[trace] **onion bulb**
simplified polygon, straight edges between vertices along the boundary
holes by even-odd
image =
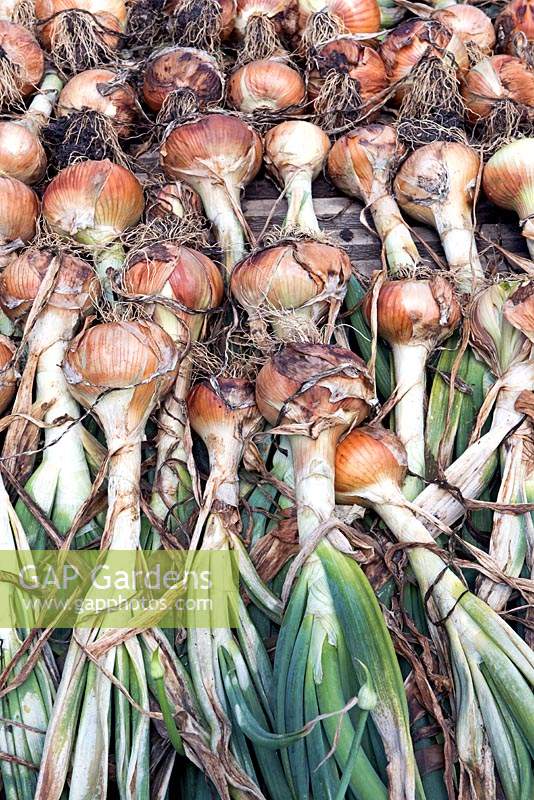
[[[345,251],[331,245],[311,240],[299,239],[285,243],[281,243],[255,252],[235,267],[231,280],[231,292],[247,313],[252,336],[259,347],[264,345],[269,322],[278,340],[286,341],[295,336],[309,340],[322,323],[327,320],[325,339],[330,339],[334,322],[344,297],[351,272],[350,261]]]
[[[476,246],[473,228],[473,201],[480,170],[480,158],[475,150],[460,142],[436,142],[417,149],[402,165],[394,182],[396,198],[402,209],[416,220],[433,226],[438,232],[452,276],[459,293],[471,293],[484,282],[484,274]]]
[[[444,8],[439,9],[432,14],[432,18],[436,19],[457,36],[465,45],[474,44],[479,54],[488,55],[492,53],[496,40],[494,28],[491,20],[483,10],[475,6],[461,3],[453,3]]]
[[[7,121],[0,121],[0,175],[13,177],[27,184],[37,183],[44,175],[47,164],[46,154],[38,136],[34,132],[19,121]]]
[[[7,408],[16,392],[17,384],[17,375],[13,365],[16,348],[8,337],[0,334],[0,414]]]
[[[507,55],[498,55],[480,60],[466,75],[461,89],[469,121],[474,124],[482,121],[488,126],[493,118],[496,136],[507,137],[506,122],[518,124],[528,121],[534,114],[534,73],[520,59]]]
[[[74,72],[99,67],[104,63],[108,63],[114,59],[114,51],[119,48],[126,25],[127,11],[125,0],[35,0],[35,11],[40,39],[46,49],[50,51],[57,65],[67,72]]]
[[[424,488],[421,479],[426,477],[425,443],[426,370],[428,357],[438,344],[448,337],[459,325],[461,318],[460,306],[449,283],[443,277],[437,276],[430,280],[414,279],[387,281],[380,287],[376,305],[378,335],[389,343],[392,350],[397,394],[399,399],[394,408],[395,432],[406,449],[409,469],[412,474],[407,480],[404,489],[406,496],[412,500]],[[363,310],[369,324],[373,313],[372,294],[368,294],[364,300]]]
[[[509,143],[496,152],[487,163],[484,169],[483,178],[483,186],[485,194],[496,205],[502,208],[513,210],[518,214],[522,234],[525,238],[531,256],[534,260],[534,139],[525,138]]]
[[[137,117],[136,96],[132,88],[121,80],[119,74],[109,69],[92,69],[77,74],[68,81],[62,90],[58,99],[57,112],[58,117],[67,117],[76,112],[87,111],[97,112],[112,120],[119,137],[127,137],[131,132],[133,123]]]
[[[212,52],[219,51],[221,41],[226,41],[233,31],[236,12],[236,0],[166,0],[163,9],[169,20],[168,24],[171,30],[174,41],[183,46],[197,47]]]
[[[522,57],[531,67],[533,63],[534,25],[534,0],[509,0],[495,21],[495,27],[498,45],[501,50],[511,55]]]
[[[148,63],[144,77],[142,91],[144,100],[152,111],[159,112],[163,109],[169,118],[186,113],[191,110],[201,110],[220,101],[223,93],[223,75],[215,58],[208,53],[194,48],[171,47],[157,53]]]
[[[399,160],[405,149],[397,140],[395,129],[387,125],[374,124],[355,129],[338,140],[331,149],[328,158],[328,173],[334,184],[351,197],[356,197],[369,207],[376,229],[384,246],[387,262],[391,273],[413,273],[420,261],[419,255],[409,229],[405,223],[392,192],[392,179]]]
[[[3,108],[7,106],[20,105],[22,100],[36,90],[43,76],[44,70],[44,54],[36,39],[26,28],[21,25],[0,19],[0,104]]]
[[[303,80],[297,70],[286,63],[284,59],[272,57],[267,59],[253,61],[238,68],[230,76],[227,89],[227,98],[230,106],[246,114],[251,114],[257,112],[273,113],[290,108],[300,106],[306,100],[306,88]]]
[[[238,65],[262,59],[267,59],[281,50],[283,41],[295,35],[297,23],[297,0],[237,0],[237,7],[233,35],[241,42],[241,47],[238,57]]]
[[[0,249],[5,246],[18,241],[25,243],[29,242],[35,235],[36,224],[39,213],[39,200],[34,191],[20,181],[10,177],[0,177]]]
[[[307,46],[319,46],[335,36],[341,34],[356,34],[377,33],[380,29],[380,9],[376,0],[298,0],[298,32]]]
[[[363,111],[368,112],[389,84],[384,64],[378,52],[349,36],[339,36],[327,42],[315,50],[311,59],[312,63],[308,81],[308,96],[314,103],[314,108],[324,127],[324,115],[337,127],[348,120],[357,118]]]
[[[300,231],[308,234],[319,233],[320,230],[313,206],[312,193],[312,183],[323,168],[330,146],[329,138],[319,127],[306,121],[296,120],[288,120],[269,130],[265,137],[265,163],[267,169],[284,189],[288,205],[284,226],[284,232]]]
[[[229,276],[234,264],[244,256],[244,229],[246,225],[240,206],[240,195],[242,190],[256,175],[261,165],[262,145],[259,137],[252,127],[236,117],[222,114],[212,114],[174,128],[169,133],[160,149],[161,161],[165,175],[172,180],[182,180],[189,185],[200,195],[206,215],[214,226],[222,252],[226,270]]]

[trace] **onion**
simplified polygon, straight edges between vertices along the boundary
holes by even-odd
[[[297,24],[297,0],[237,0],[237,7],[233,34],[241,41],[241,49],[238,55],[238,64],[269,58],[281,49],[281,43],[295,35]]]
[[[20,104],[22,99],[26,97],[36,90],[43,76],[44,70],[44,54],[35,37],[25,28],[21,25],[0,19],[0,103],[2,107]]]
[[[66,71],[73,72],[100,67],[102,63],[108,63],[113,60],[115,50],[120,46],[121,38],[126,26],[127,14],[125,0],[35,0],[35,11],[40,38],[45,48],[51,52],[56,63]]]
[[[480,170],[480,160],[476,151],[465,144],[454,142],[437,142],[425,146],[414,152],[401,166],[394,183],[397,200],[402,209],[419,222],[432,225],[438,232],[455,285],[460,293],[472,293],[485,279],[477,250],[473,230],[473,201]]]
[[[36,224],[39,213],[39,201],[35,192],[17,179],[6,177],[0,177],[0,248],[18,240],[25,243],[30,241],[35,236]]]
[[[500,49],[511,55],[522,57],[532,66],[532,48],[534,41],[534,0],[509,0],[495,21],[495,27],[498,45]]]
[[[162,166],[167,177],[173,180],[183,180],[200,195],[206,215],[214,226],[222,252],[226,270],[229,275],[233,267],[244,255],[244,219],[240,206],[240,195],[243,187],[253,179],[260,168],[262,149],[261,140],[252,127],[235,117],[222,114],[213,114],[174,128],[167,136],[160,150]]]
[[[108,160],[81,162],[65,168],[49,184],[43,196],[43,216],[51,229],[62,237],[70,238],[79,243],[94,249],[97,271],[109,296],[108,268],[118,268],[122,263],[124,256],[121,246],[109,246],[129,228],[138,222],[144,209],[144,201],[142,187],[130,171]]]
[[[188,220],[197,221],[200,227],[202,219],[202,205],[199,195],[186,184],[178,181],[170,184],[166,184],[152,191],[147,202],[146,217],[148,222],[161,221],[164,225],[170,219],[178,224],[178,232]],[[174,234],[173,239],[178,237]]]
[[[203,109],[220,101],[223,93],[223,76],[215,58],[204,51],[192,48],[170,47],[156,54],[148,63],[143,82],[143,98],[151,110],[158,112],[164,107],[167,114],[172,117],[173,112],[184,113],[190,105],[193,109]]]
[[[496,40],[495,33],[491,19],[485,14],[483,10],[473,5],[453,3],[445,8],[439,9],[432,14],[432,18],[438,20],[457,36],[465,44],[474,44],[480,54],[488,55],[492,53]]]
[[[127,137],[131,132],[133,123],[137,117],[136,96],[134,91],[127,83],[121,82],[120,76],[116,72],[105,69],[95,69],[82,72],[70,79],[62,90],[58,100],[57,113],[58,117],[66,117],[74,113],[87,110],[97,112],[111,119],[119,137]]]
[[[262,60],[253,61],[240,67],[232,73],[229,79],[227,91],[227,97],[229,105],[246,114],[261,112],[272,113],[300,105],[306,101],[306,87],[298,71],[279,58],[270,58]]]
[[[380,56],[374,49],[361,43],[349,36],[338,36],[315,50],[312,59],[312,68],[309,75],[308,86],[308,94],[323,126],[325,124],[324,115],[332,114],[333,125],[338,126],[349,119],[354,119],[373,105],[389,84],[384,64]]]
[[[298,29],[305,42],[312,45],[319,46],[338,34],[354,34],[377,33],[380,29],[380,9],[376,0],[298,0]]]
[[[493,155],[484,168],[483,179],[483,188],[488,198],[499,207],[514,210],[519,216],[519,223],[527,244],[531,257],[534,258],[534,139],[520,139],[506,145]]]
[[[344,250],[320,242],[299,239],[291,242],[278,244],[256,252],[237,265],[232,273],[231,292],[247,313],[252,335],[258,347],[264,345],[267,331],[267,322],[271,325],[278,340],[285,341],[296,335],[306,339],[326,318],[328,322],[325,337],[326,341],[330,338],[334,321],[343,300],[351,271],[350,261]]]
[[[0,414],[7,408],[16,392],[17,384],[17,375],[13,366],[13,362],[15,354],[15,346],[8,337],[0,334]]]
[[[450,285],[444,278],[437,276],[430,280],[409,280],[387,281],[380,287],[377,302],[377,329],[380,336],[388,342],[392,349],[397,393],[399,398],[394,408],[395,431],[407,452],[408,466],[411,473],[404,486],[405,495],[412,500],[424,488],[421,479],[426,477],[425,440],[426,364],[431,352],[458,327],[461,319],[461,310]],[[369,323],[372,315],[372,293],[366,296],[363,309]]]
[[[44,175],[47,164],[46,154],[38,136],[34,132],[19,121],[0,121],[0,174],[4,176],[10,176],[28,184],[37,183]]]
[[[507,137],[510,132],[507,128],[507,122],[512,125],[527,121],[534,115],[534,74],[520,59],[507,55],[499,55],[480,60],[467,74],[461,89],[469,121],[474,124],[483,121],[488,127],[493,119],[496,136]]]
[[[198,47],[213,52],[217,51],[220,46],[220,42],[228,39],[233,30],[236,11],[236,0],[167,0],[164,4],[164,12],[170,18],[169,23],[175,41],[184,46]]]
[[[350,196],[358,198],[370,209],[376,229],[383,243],[388,265],[392,274],[403,272],[413,273],[420,261],[419,255],[409,229],[405,223],[392,192],[391,182],[399,160],[404,152],[404,147],[398,142],[395,129],[391,126],[375,124],[356,129],[342,137],[333,145],[328,157],[328,172],[331,179],[336,186]]]
[[[130,256],[124,278],[124,287],[129,294],[152,296],[169,299],[172,305],[155,302],[153,317],[178,345],[199,340],[205,328],[207,312],[218,307],[223,299],[223,282],[218,269],[208,257],[187,247],[167,243],[152,245]],[[181,363],[177,378],[171,391],[166,398],[159,416],[159,430],[156,470],[151,505],[152,509],[163,525],[167,516],[179,502],[183,502],[183,482],[182,473],[187,462],[183,439],[186,423],[184,412],[185,399],[189,389],[194,358],[188,355]],[[178,507],[177,511],[180,516],[183,509]]]
[[[478,786],[491,785],[494,780],[494,763],[487,764],[485,733],[491,743],[498,773],[508,791],[513,793],[513,783],[507,779],[520,768],[518,762],[526,752],[523,738],[531,735],[526,726],[534,713],[532,694],[529,686],[534,680],[534,660],[530,648],[495,612],[470,592],[436,552],[433,537],[403,498],[400,487],[405,471],[406,460],[401,443],[393,434],[377,427],[362,427],[351,431],[338,447],[335,455],[337,502],[370,506],[386,524],[399,542],[407,546],[406,552],[426,604],[427,616],[435,622],[439,619],[449,639],[456,707],[456,744],[460,760]],[[513,741],[503,737],[504,715],[513,722]],[[428,626],[438,648],[443,646],[435,624]]]
[[[319,127],[308,122],[299,120],[288,120],[269,130],[265,137],[265,163],[267,169],[284,189],[287,200],[288,208],[284,224],[284,232],[289,233],[295,230],[310,234],[320,232],[312,201],[312,182],[319,174],[325,162],[330,146],[329,138]]]

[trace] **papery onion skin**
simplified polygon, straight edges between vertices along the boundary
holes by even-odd
[[[506,145],[491,157],[484,168],[483,179],[483,186],[485,194],[496,205],[502,208],[514,210],[519,216],[523,236],[527,239],[527,244],[532,257],[534,250],[534,138],[526,138],[517,140]]]
[[[340,23],[340,33],[358,34],[367,33],[377,33],[380,29],[380,9],[376,0],[298,0],[298,28],[301,33],[305,31],[313,14],[326,11]]]
[[[330,147],[330,141],[328,137],[318,126],[303,120],[288,120],[270,129],[265,136],[265,162],[268,169],[276,178],[282,186],[294,174],[304,169],[315,179],[318,175],[322,168]]]
[[[300,422],[318,427],[329,420],[332,425],[337,416],[341,425],[348,417],[354,425],[359,424],[368,416],[373,400],[372,382],[363,361],[350,351],[330,345],[300,344],[288,344],[266,362],[258,374],[256,382],[256,400],[259,410],[271,425]]]
[[[43,215],[51,227],[58,233],[71,236],[80,242],[88,244],[104,244],[114,240],[129,227],[136,224],[140,218],[144,208],[144,201],[142,188],[135,176],[127,169],[108,160],[82,162],[66,167],[50,183],[43,196]]]
[[[187,400],[188,416],[193,429],[203,440],[207,446],[211,456],[210,442],[214,444],[221,440],[221,429],[231,428],[241,438],[246,437],[250,432],[258,427],[261,417],[255,401],[254,384],[244,379],[222,377],[217,379],[214,386],[206,380],[198,384],[190,391]]]
[[[223,92],[223,77],[217,63],[216,59],[208,53],[195,48],[175,47],[170,47],[155,55],[148,63],[143,82],[142,92],[145,102],[152,111],[159,112],[165,100],[171,92],[185,89],[189,89],[193,92],[199,109],[203,109],[211,103],[216,103],[221,99]]]
[[[492,22],[488,15],[481,9],[475,6],[461,3],[463,4],[452,4],[433,13],[432,18],[438,20],[461,39],[464,44],[471,42],[475,44],[483,54],[490,54],[495,46],[496,38]]]
[[[202,203],[198,194],[186,184],[176,181],[172,183],[164,185],[152,194],[147,205],[146,215],[149,220],[156,218],[165,218],[171,215],[179,219],[182,219],[192,212],[198,215],[202,215]]]
[[[420,279],[409,279],[394,281],[386,281],[380,288],[377,303],[377,324],[379,335],[391,344],[425,344],[429,351],[438,343],[450,335],[458,326],[462,317],[460,306],[448,281],[439,275],[430,280]],[[363,305],[363,311],[368,321],[370,320],[372,304],[372,294],[366,294]]]
[[[2,413],[9,405],[16,391],[17,385],[17,376],[14,368],[12,364],[16,350],[15,346],[8,337],[0,334],[0,413]]]
[[[136,98],[135,92],[128,84],[119,82],[119,76],[111,70],[105,69],[93,69],[81,72],[70,79],[63,88],[59,96],[56,112],[59,117],[67,116],[77,111],[90,110],[97,111],[113,120],[119,136],[125,137],[130,134],[133,123],[137,117]]]
[[[236,14],[233,33],[236,38],[241,39],[245,37],[248,23],[256,17],[265,17],[270,20],[277,35],[282,38],[289,38],[295,34],[297,21],[297,0],[237,0]]]
[[[217,0],[219,6],[220,12],[218,32],[221,41],[226,41],[231,35],[234,28],[235,18],[237,5],[235,0]],[[183,0],[166,0],[164,7],[164,12],[169,16],[176,16],[180,17],[181,7]],[[200,2],[198,12],[203,13],[202,5]]]
[[[503,309],[505,319],[512,325],[522,332],[534,343],[534,283],[529,281],[517,289],[510,298],[506,299]]]
[[[7,121],[0,121],[0,175],[15,178],[29,185],[39,182],[44,176],[47,165],[47,159],[45,151],[36,132],[21,121]]]
[[[534,110],[534,73],[518,58],[508,55],[497,55],[480,61],[468,71],[462,84],[461,89],[469,121],[475,124],[478,120],[487,118],[495,109],[501,101],[510,100]]]
[[[407,474],[407,461],[406,452],[397,436],[386,429],[376,426],[361,426],[352,430],[338,445],[336,451],[336,471],[335,478],[336,500],[342,504],[367,504],[360,494],[377,484],[401,487]]]
[[[398,141],[394,127],[389,125],[373,124],[356,128],[336,141],[328,156],[328,172],[335,185],[347,194],[358,198],[367,203],[373,201],[373,186],[378,172],[385,173],[382,182],[385,188],[388,180],[393,174],[396,164],[402,157],[406,148]]]
[[[29,249],[8,264],[0,277],[0,296],[3,309],[11,319],[18,319],[25,316],[30,310],[52,261],[55,257],[60,259],[60,265],[54,280],[53,288],[46,301],[47,306],[86,313],[92,309],[98,286],[93,267],[88,262],[67,253],[55,256],[52,252],[44,250]]]
[[[130,256],[124,278],[124,287],[128,293],[138,295],[151,295],[167,297],[177,301],[191,311],[207,311],[218,307],[223,299],[224,284],[219,270],[212,260],[202,253],[189,247],[176,245],[170,242],[148,246]],[[170,317],[178,318],[183,324],[177,326],[177,337],[183,339],[184,329],[189,328],[192,339],[197,339],[206,317],[201,313],[196,314],[176,309],[168,309],[156,303],[153,316],[154,320],[170,333],[166,321]]]
[[[228,82],[227,97],[229,104],[234,108],[248,114],[263,110],[272,112],[299,105],[306,100],[306,88],[302,79],[297,70],[278,59],[271,58],[251,62],[239,68],[232,73]]]
[[[499,49],[511,55],[521,56],[534,42],[534,0],[509,0],[495,21],[495,27]]]
[[[71,393],[85,408],[90,408],[106,390],[132,389],[132,398],[129,406],[126,424],[127,428],[134,429],[142,422],[147,410],[157,397],[164,395],[170,388],[175,378],[178,365],[178,350],[170,337],[160,326],[148,320],[101,323],[82,332],[71,343],[65,357],[63,369]]]
[[[5,20],[0,20],[0,47],[5,56],[17,69],[20,73],[20,78],[16,80],[18,93],[25,97],[35,91],[44,74],[44,54],[35,37],[24,26]]]
[[[128,12],[124,0],[71,0],[35,0],[35,14],[38,21],[39,38],[47,50],[52,49],[55,29],[58,21],[62,18],[61,12],[74,11],[78,10],[88,12],[92,15],[102,28],[102,40],[110,50],[117,49],[121,41],[119,34],[123,33],[126,27],[127,17]]]
[[[385,65],[390,83],[394,83],[408,76],[411,71],[420,62],[423,57],[432,57],[443,58],[445,53],[450,53],[453,57],[458,70],[461,74],[469,67],[469,60],[466,48],[461,39],[435,20],[410,19],[400,24],[397,28],[390,32],[380,47],[380,54]],[[409,89],[409,83],[399,86],[395,94],[395,101],[400,102]]]
[[[308,81],[308,95],[311,100],[315,100],[321,91],[327,73],[332,70],[348,75],[357,85],[362,104],[367,104],[380,95],[387,87],[389,82],[384,64],[378,52],[372,48],[363,44],[348,36],[340,36],[326,43],[317,49],[314,59],[315,66],[310,73]]]
[[[9,177],[0,177],[0,245],[19,239],[26,243],[35,236],[36,225],[40,204],[37,196],[34,191],[20,181]]]

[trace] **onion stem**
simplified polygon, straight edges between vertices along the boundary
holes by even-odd
[[[391,344],[397,385],[396,390],[400,398],[394,408],[395,430],[406,450],[408,459],[408,469],[414,474],[407,477],[404,486],[404,493],[409,500],[417,496],[424,486],[422,478],[426,477],[424,428],[425,423],[426,389],[426,363],[428,356],[428,347],[420,344]]]
[[[446,213],[440,213],[441,209],[438,205],[434,210],[436,229],[440,237],[449,268],[459,291],[470,295],[484,280],[484,274],[473,233],[471,219],[465,219],[463,214],[447,205],[444,209]]]
[[[383,194],[377,198],[371,201],[369,207],[377,232],[382,242],[385,251],[387,262],[391,275],[404,274],[411,275],[415,273],[421,260],[416,246],[410,231],[403,219],[395,198],[389,194]]]
[[[288,233],[297,230],[310,235],[321,233],[313,205],[311,176],[308,171],[301,169],[291,174],[286,183],[286,194],[288,207],[283,227],[284,232]]]
[[[206,215],[214,227],[217,236],[217,240],[222,253],[223,263],[228,277],[231,273],[235,264],[245,256],[245,237],[242,225],[235,210],[240,207],[240,188],[226,182],[222,185],[211,182],[206,184],[199,181],[196,189],[201,198]]]

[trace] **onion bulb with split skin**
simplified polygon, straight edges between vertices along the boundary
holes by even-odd
[[[116,57],[115,52],[121,45],[127,19],[127,11],[125,0],[35,0],[35,11],[40,39],[46,49],[50,51],[54,61],[65,73],[70,74],[112,63]]]
[[[326,343],[330,339],[337,314],[344,298],[351,273],[350,261],[345,251],[334,246],[313,240],[299,239],[293,241],[282,242],[255,252],[237,265],[232,273],[231,284],[232,294],[247,313],[252,337],[259,349],[269,349],[268,324],[278,341],[313,340],[326,322],[323,334]]]
[[[471,45],[478,56],[489,55],[493,52],[496,40],[495,31],[491,19],[481,8],[465,3],[452,3],[444,8],[440,8],[432,13],[432,18],[436,19],[457,36],[467,47]]]
[[[388,80],[384,64],[378,52],[371,47],[363,44],[350,36],[339,36],[316,48],[310,56],[310,69],[308,81],[308,96],[313,102],[315,111],[322,127],[339,127],[350,121],[356,121],[363,112],[367,119],[372,119],[380,110],[371,115],[371,108],[388,86]]]
[[[63,364],[63,374],[74,399],[93,414],[104,430],[108,453],[107,490],[107,515],[101,543],[101,550],[121,550],[125,570],[135,569],[135,551],[139,548],[141,527],[140,496],[142,443],[148,417],[175,380],[180,354],[172,340],[158,325],[148,320],[104,322],[87,328],[70,342]],[[58,689],[57,699],[47,732],[35,800],[60,800],[69,772],[72,785],[84,788],[91,785],[99,786],[103,796],[107,796],[110,741],[115,729],[115,750],[124,753],[125,764],[118,767],[121,782],[134,781],[142,796],[148,796],[150,755],[149,696],[142,649],[136,636],[106,651],[95,664],[88,665],[84,648],[99,638],[101,631],[98,627],[76,628],[67,653]],[[109,677],[101,673],[100,668],[112,675],[124,685],[134,685],[138,704],[142,711],[132,709],[127,724],[119,714],[113,730],[106,713],[96,725],[101,708],[117,707],[121,700]],[[133,727],[137,747],[124,750],[124,741]],[[74,714],[66,732],[64,722],[67,711]],[[88,747],[91,753],[90,774],[88,779]]]
[[[534,66],[534,0],[509,0],[495,21],[495,27],[498,47],[501,51],[522,58],[530,67]]]
[[[307,53],[310,49],[318,47],[334,37],[343,34],[377,34],[381,28],[381,20],[380,9],[377,0],[298,0],[298,39],[294,43]]]
[[[291,39],[295,35],[297,27],[298,5],[297,0],[237,0],[237,5],[233,36],[240,42],[240,47],[237,57],[237,64],[241,65],[249,62],[268,58],[282,50],[284,42]]]
[[[224,85],[224,76],[215,57],[199,49],[174,46],[167,48],[155,54],[149,61],[144,75],[142,91],[144,100],[150,109],[159,114],[159,119],[168,122],[198,110],[204,110],[212,105],[216,105],[222,100]]]
[[[453,282],[460,293],[471,294],[484,283],[484,274],[476,246],[473,227],[473,202],[480,171],[480,157],[474,149],[463,143],[438,141],[420,148],[410,155],[398,171],[394,184],[396,198],[401,208],[417,221],[430,225],[437,230],[443,247]]]
[[[458,139],[463,137],[463,106],[459,89],[459,80],[468,68],[469,60],[466,48],[461,38],[436,19],[411,19],[402,23],[388,34],[380,49],[390,83],[397,86],[394,96],[395,102],[400,105],[398,128],[400,136],[412,146],[441,138]]]
[[[483,189],[489,200],[499,207],[515,211],[518,215],[522,234],[525,238],[531,258],[534,259],[534,138],[524,138],[507,144],[495,153],[486,164],[483,175]]]
[[[374,124],[357,128],[340,138],[333,146],[328,157],[328,174],[334,185],[350,196],[359,199],[368,207],[383,245],[390,274],[413,274],[420,262],[418,251],[410,231],[403,219],[393,194],[392,180],[399,161],[404,154],[405,148],[397,139],[395,128],[389,125]]]
[[[396,388],[398,399],[393,411],[395,431],[407,451],[408,467],[412,474],[406,480],[403,491],[410,500],[415,498],[424,487],[422,481],[426,476],[425,437],[426,385],[426,364],[431,352],[457,328],[461,320],[461,309],[451,286],[441,275],[430,279],[406,279],[387,281],[380,287],[376,303],[377,329],[379,336],[388,342],[392,350]],[[370,325],[373,312],[373,293],[369,292],[364,300],[363,311]]]
[[[186,184],[179,181],[149,188],[147,198],[145,217],[147,225],[154,234],[159,234],[161,238],[178,243],[187,243],[198,246],[207,244],[207,229],[201,200],[198,194]]]
[[[57,116],[61,118],[68,117],[77,112],[90,111],[97,112],[111,119],[118,135],[125,138],[132,132],[132,128],[137,116],[137,100],[135,92],[129,84],[123,81],[117,72],[106,69],[94,69],[82,72],[74,76],[66,83],[59,96],[57,107]]]
[[[277,731],[288,731],[288,716],[298,705],[303,721],[310,719],[310,710],[288,678],[295,640],[303,639],[302,663],[321,664],[320,672],[310,671],[319,706],[311,716],[326,710],[326,695],[332,708],[342,708],[352,694],[340,677],[342,654],[354,665],[355,675],[360,679],[360,664],[366,664],[379,700],[372,716],[383,743],[388,761],[389,795],[361,748],[355,758],[350,783],[354,795],[385,799],[415,797],[416,768],[409,732],[409,721],[401,674],[376,598],[336,523],[334,482],[336,446],[345,432],[366,420],[373,404],[372,382],[363,362],[352,352],[337,347],[313,344],[290,344],[279,350],[261,369],[256,380],[256,403],[267,421],[288,437],[293,467],[299,545],[305,550],[322,525],[331,525],[318,544],[307,552],[286,608],[275,657],[276,701],[275,707]],[[341,737],[345,744],[339,747],[340,733],[335,722],[325,728],[324,751],[335,745],[340,772],[345,768],[353,735],[350,715],[344,715]],[[299,776],[303,753],[288,759],[294,781]],[[308,791],[310,777],[307,772],[301,782],[301,795]],[[314,762],[321,756],[315,750]]]
[[[534,72],[518,58],[508,55],[498,55],[480,60],[466,75],[461,89],[468,119],[475,128],[475,132],[482,140],[486,149],[490,148],[494,150],[500,143],[515,137],[523,129],[528,130],[534,120]]]
[[[16,458],[16,452],[38,450],[41,431],[22,417],[17,418],[7,430],[3,451],[8,467],[22,482],[31,474],[25,488],[32,499],[51,520],[63,536],[68,532],[79,510],[91,493],[91,479],[84,449],[81,425],[72,424],[81,415],[68,390],[60,367],[69,341],[76,332],[82,318],[93,309],[92,301],[98,297],[98,284],[91,265],[79,258],[66,254],[54,256],[51,252],[30,249],[10,263],[0,277],[0,293],[3,309],[11,319],[25,322],[30,311],[36,311],[34,304],[44,282],[50,279],[50,271],[54,274],[53,287],[37,316],[27,338],[28,355],[14,409],[17,414],[32,414],[32,406],[46,409],[43,418],[45,425],[42,457],[37,469],[32,469],[35,455]],[[19,502],[17,510],[33,548],[45,548],[46,534],[28,508]],[[74,546],[85,544],[100,536],[96,524],[88,524],[78,531]]]
[[[153,318],[169,335],[178,346],[191,345],[202,338],[205,331],[209,312],[218,308],[223,300],[224,288],[222,276],[213,261],[199,251],[169,242],[151,245],[130,255],[122,284],[129,296],[143,296],[146,302],[154,295]],[[186,422],[184,409],[194,363],[194,354],[189,353],[181,362],[176,380],[162,405],[158,418],[157,461],[151,503],[152,510],[164,527],[169,515],[171,523],[175,514],[184,522],[187,498],[191,496],[190,480],[187,474],[187,456],[184,443]],[[159,534],[153,530],[151,547],[159,543]]]
[[[295,113],[299,113],[299,107],[306,101],[306,88],[303,80],[297,69],[289,65],[286,59],[279,57],[271,57],[267,59],[250,62],[236,69],[230,76],[227,89],[227,98],[230,106],[246,114],[271,114],[275,115],[280,111],[290,109]]]
[[[248,228],[240,206],[241,191],[256,175],[261,165],[262,149],[261,139],[252,127],[235,116],[217,113],[204,116],[171,129],[160,149],[161,161],[165,175],[172,180],[183,180],[200,195],[206,215],[214,227],[222,253],[226,272],[229,276],[235,264],[245,255],[245,232]]]
[[[108,160],[81,162],[65,168],[49,184],[43,196],[43,215],[51,230],[62,238],[71,239],[93,251],[97,271],[109,300],[111,296],[111,287],[107,273],[108,269],[119,270],[124,262],[124,252],[121,244],[117,241],[126,230],[139,222],[144,209],[143,190],[136,177],[127,169]]]
[[[270,129],[265,136],[265,163],[267,170],[283,188],[288,207],[282,231],[289,235],[296,232],[312,235],[321,233],[314,210],[312,195],[312,183],[322,170],[330,148],[330,139],[318,126],[306,121],[296,120],[288,120]]]
[[[487,796],[486,789],[494,786],[496,769],[507,797],[517,797],[517,780],[524,781],[530,792],[532,781],[529,752],[534,740],[532,721],[534,717],[534,655],[522,638],[486,604],[466,589],[465,585],[447,565],[449,556],[442,558],[436,551],[434,539],[417,514],[418,508],[407,503],[400,490],[406,473],[406,455],[400,441],[390,432],[382,428],[366,426],[352,430],[338,446],[335,459],[337,503],[371,507],[384,522],[398,542],[407,545],[406,553],[425,601],[427,616],[433,623],[429,628],[438,648],[444,646],[438,630],[444,630],[449,640],[449,652],[454,680],[454,700],[456,707],[456,729],[455,742],[459,757],[478,796]],[[491,747],[492,759],[487,758],[488,742]]]
[[[219,52],[221,43],[228,40],[233,30],[236,12],[236,0],[166,0],[163,9],[167,19],[167,27],[174,42],[182,46],[197,47],[215,54]]]
[[[31,32],[21,25],[0,19],[0,106],[2,110],[15,106],[22,107],[22,101],[38,88],[44,73],[44,54],[39,44]]]

